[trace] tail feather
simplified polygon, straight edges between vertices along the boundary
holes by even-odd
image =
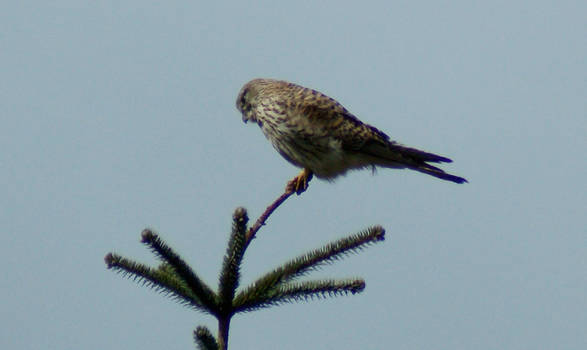
[[[453,161],[446,157],[427,152],[412,148],[399,145],[393,145],[390,147],[392,151],[396,151],[400,153],[405,157],[407,157],[419,160],[419,161],[437,163],[450,163]]]
[[[453,161],[448,158],[401,145],[396,143],[382,144],[378,142],[369,142],[362,147],[360,151],[375,157],[380,163],[378,165],[385,167],[399,168],[404,167],[442,179],[460,184],[469,182],[466,179],[447,173],[441,169],[427,163],[449,163]]]
[[[423,173],[445,180],[453,182],[460,184],[469,182],[464,178],[447,173],[443,171],[443,170],[425,163],[424,163],[419,166],[415,167],[408,166],[408,168]]]

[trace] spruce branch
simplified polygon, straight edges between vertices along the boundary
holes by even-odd
[[[199,325],[193,333],[194,340],[200,350],[218,350],[219,348],[218,344],[212,334],[207,327],[200,326]]]
[[[221,312],[227,312],[232,304],[235,292],[238,287],[240,275],[240,269],[245,250],[246,234],[248,219],[246,209],[240,207],[235,210],[233,217],[233,221],[232,232],[229,241],[225,257],[224,258],[219,280],[219,295],[221,308]]]
[[[358,233],[338,240],[308,253],[293,259],[261,277],[237,295],[235,299],[235,307],[239,308],[242,305],[247,305],[253,300],[257,300],[267,298],[271,298],[275,288],[287,282],[292,281],[324,266],[338,260],[347,255],[357,252],[362,249],[379,241],[384,240],[385,230],[380,226],[375,226]]]
[[[205,307],[209,311],[214,314],[218,312],[215,292],[202,281],[185,261],[159,238],[154,232],[148,229],[144,229],[141,235],[141,242],[149,246],[149,248],[163,260],[172,266],[177,275],[185,282]]]
[[[203,304],[199,299],[180,278],[171,271],[163,263],[159,268],[155,269],[149,267],[143,264],[137,263],[113,253],[106,254],[105,261],[108,268],[111,269],[125,277],[133,279],[142,285],[145,285],[181,304],[192,308],[198,311],[206,313],[212,313]]]
[[[365,287],[365,283],[363,279],[350,279],[348,280],[329,280],[309,281],[297,283],[289,283],[284,285],[279,289],[279,293],[283,295],[283,302],[304,301],[311,300],[315,298],[322,299],[329,297],[334,297],[347,295],[349,293],[354,294],[362,292]]]
[[[249,312],[268,307],[277,306],[288,303],[304,301],[305,302],[316,299],[324,299],[328,297],[334,297],[346,295],[349,293],[354,294],[362,292],[365,287],[365,283],[363,279],[349,279],[347,280],[328,280],[308,281],[297,283],[289,283],[283,284],[260,295],[238,295],[235,301],[235,313]]]

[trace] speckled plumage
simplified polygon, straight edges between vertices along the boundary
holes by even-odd
[[[464,178],[448,174],[427,163],[452,162],[447,158],[404,146],[390,139],[387,135],[376,128],[362,122],[335,100],[317,91],[284,81],[269,79],[254,79],[243,86],[236,101],[236,107],[242,114],[243,122],[252,121],[257,123],[278,152],[291,163],[304,169],[309,175],[314,174],[319,178],[332,179],[353,169],[382,167],[393,168],[408,168],[446,180],[458,183],[467,182]]]

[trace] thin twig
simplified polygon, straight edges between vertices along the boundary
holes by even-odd
[[[313,173],[308,169],[303,169],[302,172],[287,183],[284,193],[279,197],[270,205],[266,208],[265,212],[261,215],[247,233],[245,243],[245,249],[255,237],[258,230],[263,226],[270,215],[288,198],[296,192],[298,196],[307,190],[309,181],[313,178]]]
[[[269,216],[290,196],[296,192],[288,186],[283,194],[275,200],[272,204],[268,206],[264,212],[257,220],[253,226],[248,230],[246,237],[246,246],[254,239],[257,232],[265,223]]]

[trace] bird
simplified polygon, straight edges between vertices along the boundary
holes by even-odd
[[[332,181],[350,170],[383,168],[410,169],[458,184],[467,183],[466,179],[446,172],[430,163],[451,163],[452,159],[400,144],[378,129],[361,121],[336,100],[316,90],[282,80],[259,78],[248,82],[241,88],[236,101],[236,108],[242,115],[242,121],[257,123],[266,137],[281,156],[294,165],[302,169],[300,173],[288,183],[286,189],[301,195],[308,187],[308,183],[314,175],[318,178]]]

